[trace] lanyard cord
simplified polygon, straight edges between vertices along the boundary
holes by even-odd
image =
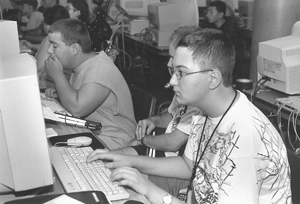
[[[194,178],[195,178],[197,166],[198,166],[207,148],[209,143],[213,136],[216,130],[220,124],[224,117],[230,109],[232,106],[237,96],[237,92],[235,89],[235,95],[231,103],[225,112],[222,116],[218,123],[214,129],[205,146],[204,149],[201,154],[200,158],[198,158],[199,156],[200,149],[202,138],[204,134],[204,131],[208,117],[209,116],[206,116],[202,131],[198,146],[198,149],[196,157],[196,161],[194,165],[192,175],[190,179],[190,182],[188,186],[188,190],[191,190],[192,183]]]

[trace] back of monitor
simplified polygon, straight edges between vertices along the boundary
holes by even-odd
[[[0,162],[1,166],[0,177],[0,194],[12,191],[17,192],[36,188],[46,186],[53,184],[53,176],[49,153],[41,102],[38,83],[36,64],[32,56],[25,54],[19,54],[17,55],[8,55],[0,57]]]
[[[0,20],[0,56],[7,55],[15,55],[20,53],[20,48],[18,34],[17,26],[17,22],[15,21],[4,20]]]

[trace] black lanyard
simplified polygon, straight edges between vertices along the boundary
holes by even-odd
[[[191,190],[192,183],[195,177],[196,173],[197,166],[198,166],[207,148],[209,143],[213,136],[216,130],[220,124],[224,117],[230,109],[232,106],[237,96],[237,92],[235,89],[235,95],[231,103],[225,112],[222,116],[218,123],[214,129],[207,142],[200,156],[199,158],[199,156],[200,148],[202,140],[204,133],[204,131],[208,117],[209,116],[206,116],[202,131],[198,146],[197,154],[196,157],[196,161],[193,168],[192,175],[190,179],[190,182],[188,187],[188,191]]]

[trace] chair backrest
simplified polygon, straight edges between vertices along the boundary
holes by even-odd
[[[300,186],[300,156],[295,154],[294,152],[288,149],[287,148],[287,153],[290,166],[291,172],[291,185],[292,197],[293,204],[300,203],[300,192],[299,194]]]
[[[144,90],[133,85],[131,85],[129,86],[132,97],[133,104],[134,110],[135,118],[137,122],[140,120],[147,118],[154,115],[155,111],[156,100],[157,100],[155,96]]]

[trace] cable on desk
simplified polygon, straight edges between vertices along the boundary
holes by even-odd
[[[279,129],[281,135],[283,140],[285,140],[282,129],[282,124],[281,120],[282,116],[281,117],[282,111],[282,109],[285,109],[289,111],[290,113],[287,122],[287,128],[286,132],[287,134],[286,136],[291,147],[296,154],[300,154],[300,148],[295,147],[297,141],[300,141],[300,138],[297,132],[297,124],[299,113],[300,115],[299,110],[295,109],[291,109],[288,105],[290,104],[288,102],[284,103],[283,103],[276,101],[274,104],[278,106],[278,110],[276,115],[275,116],[277,115],[277,121]],[[290,131],[290,125],[292,125],[292,128],[295,134],[295,137],[293,142],[291,136]],[[271,114],[269,115],[272,115],[273,109],[272,107]]]
[[[259,90],[266,82],[270,80],[270,79],[269,77],[265,77],[265,76],[261,78],[257,83],[254,90],[253,95],[251,98],[251,102],[254,103],[254,101]]]
[[[296,127],[297,125],[298,115],[297,110],[294,110],[290,113],[288,121],[287,134],[290,144],[294,151],[296,150],[295,145],[295,143],[298,141],[296,140],[300,141],[299,135],[298,135]],[[290,130],[290,123],[292,123],[293,129],[295,133],[295,139],[293,143],[291,142],[291,138],[289,128]]]

